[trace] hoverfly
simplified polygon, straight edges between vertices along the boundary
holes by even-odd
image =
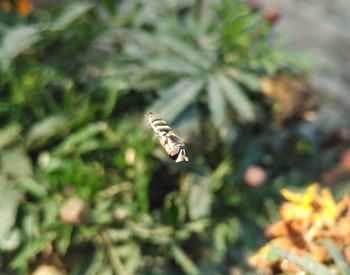
[[[188,157],[186,153],[186,148],[184,144],[180,138],[173,132],[168,123],[156,115],[149,111],[146,116],[148,122],[156,134],[160,143],[170,158],[177,162],[188,161]]]

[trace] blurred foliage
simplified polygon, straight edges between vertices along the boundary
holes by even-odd
[[[303,132],[303,123],[299,120],[285,132],[277,126],[272,111],[274,102],[260,91],[260,76],[271,77],[278,73],[299,74],[301,65],[295,55],[284,51],[279,42],[273,39],[273,25],[261,13],[240,2],[225,0],[206,8],[203,1],[178,0],[174,1],[139,0],[121,1],[106,0],[102,1],[42,1],[30,14],[2,13],[0,29],[0,119],[2,126],[0,132],[0,219],[0,265],[2,270],[25,274],[48,265],[73,274],[175,274],[226,273],[233,265],[246,270],[246,257],[263,242],[262,229],[277,215],[278,190],[286,185],[306,182],[315,177],[318,161],[314,156],[318,148],[311,137]],[[144,113],[149,110],[158,113],[184,138],[189,150],[190,163],[176,164],[168,159],[144,124]]]

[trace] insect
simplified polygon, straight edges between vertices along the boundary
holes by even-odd
[[[188,161],[188,157],[186,152],[186,148],[184,144],[180,138],[173,132],[168,123],[156,115],[149,111],[146,116],[148,122],[156,134],[158,138],[160,143],[170,158],[177,162]]]

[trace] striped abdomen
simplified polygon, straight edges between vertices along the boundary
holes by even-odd
[[[156,134],[158,138],[160,143],[165,150],[169,157],[178,162],[185,161],[189,161],[186,153],[186,148],[184,144],[181,140],[172,130],[166,121],[165,121],[158,116],[150,112],[146,115],[148,122]]]

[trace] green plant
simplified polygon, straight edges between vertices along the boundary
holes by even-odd
[[[4,126],[0,132],[1,167],[0,171],[1,185],[0,216],[8,217],[0,230],[1,268],[26,274],[44,263],[57,266],[75,274],[177,273],[181,271],[188,274],[210,273],[226,271],[231,265],[243,262],[246,253],[255,248],[262,237],[258,232],[267,224],[268,216],[274,213],[277,190],[291,178],[296,182],[309,170],[312,144],[293,132],[285,137],[274,128],[266,98],[259,91],[260,74],[273,73],[290,63],[290,57],[272,45],[269,39],[270,27],[259,14],[240,3],[225,1],[214,6],[208,15],[199,14],[200,1],[179,1],[107,1],[103,3],[74,1],[66,6],[60,3],[36,10],[29,19],[8,16],[1,28],[0,119]],[[173,165],[143,125],[143,116],[146,109],[158,112],[186,138],[191,162],[186,165]],[[251,164],[259,164],[275,184],[255,190],[244,184],[243,175]]]

